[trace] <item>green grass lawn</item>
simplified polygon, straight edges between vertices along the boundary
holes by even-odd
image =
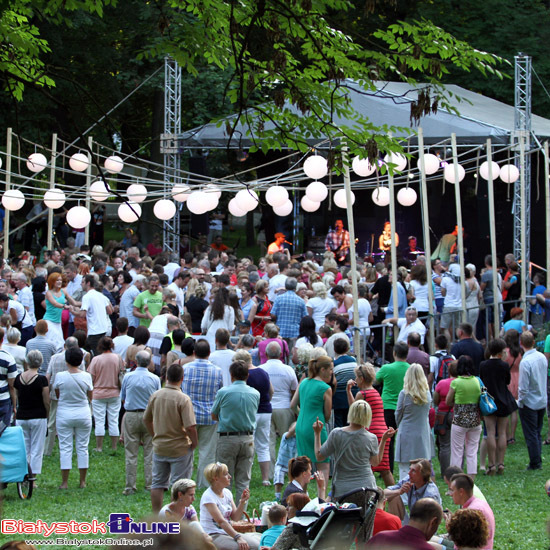
[[[30,500],[23,501],[18,498],[15,484],[9,485],[4,492],[2,519],[42,520],[46,522],[63,521],[91,521],[94,517],[99,521],[107,521],[109,514],[114,512],[127,513],[136,520],[145,516],[151,511],[149,493],[142,489],[132,496],[123,497],[124,481],[124,450],[120,446],[114,457],[106,450],[102,454],[92,453],[95,443],[93,435],[90,444],[90,465],[87,489],[78,489],[78,472],[75,464],[69,481],[70,489],[64,492],[57,489],[60,482],[59,459],[57,449],[51,457],[46,457],[42,474],[38,480],[38,487]],[[540,550],[548,548],[548,539],[546,533],[549,500],[544,489],[544,483],[549,476],[546,465],[542,471],[526,472],[527,452],[520,429],[518,428],[516,444],[508,448],[505,475],[490,477],[479,475],[476,481],[486,496],[495,514],[496,522],[495,550]],[[258,507],[261,502],[274,499],[273,489],[262,487],[259,466],[254,463],[249,512]],[[143,471],[141,461],[138,467],[138,487],[143,487]],[[452,511],[456,508],[448,496],[443,496],[443,504]],[[442,481],[437,479],[440,491],[444,495],[446,487]],[[0,544],[15,537],[0,535]],[[542,448],[547,462],[550,450],[550,446]],[[202,491],[198,492],[195,504],[198,511]],[[63,548],[64,546],[47,545],[51,548]],[[434,465],[437,472],[439,465]]]

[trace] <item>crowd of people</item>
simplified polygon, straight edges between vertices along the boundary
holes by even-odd
[[[468,263],[464,282],[457,262],[433,259],[430,282],[423,256],[416,254],[412,268],[363,261],[355,273],[329,248],[322,258],[309,251],[296,260],[280,249],[285,242],[282,233],[272,255],[236,258],[221,250],[222,239],[179,257],[157,247],[145,247],[136,239],[107,253],[100,246],[75,248],[70,238],[66,250],[45,251],[42,261],[33,264],[23,255],[2,268],[0,283],[0,421],[7,425],[14,421],[23,428],[29,464],[35,477],[41,473],[43,456],[50,456],[58,440],[62,489],[67,489],[75,447],[80,487],[85,487],[89,463],[88,448],[93,428],[96,453],[104,452],[104,438],[108,432],[111,451],[124,444],[126,473],[124,496],[137,492],[137,457],[143,447],[145,489],[150,490],[152,510],[163,518],[192,522],[218,550],[258,548],[261,540],[233,529],[247,507],[253,462],[257,458],[263,483],[287,509],[272,508],[277,535],[262,547],[285,548],[284,524],[308,502],[307,485],[314,478],[319,499],[336,501],[351,490],[366,486],[380,493],[374,537],[367,546],[424,548],[444,517],[432,460],[437,454],[441,477],[447,481],[454,500],[463,509],[445,518],[449,537],[458,548],[492,548],[495,528],[493,512],[475,485],[476,474],[504,475],[507,446],[513,445],[519,416],[527,447],[527,470],[542,469],[542,458],[542,425],[547,406],[549,338],[542,353],[536,350],[535,333],[550,316],[550,294],[537,274],[529,324],[523,321],[523,308],[505,306],[503,333],[485,332],[479,311],[493,327],[495,291],[510,299],[520,286],[517,262],[507,254],[498,289],[492,289],[493,259],[488,255],[478,280],[476,267]],[[432,284],[439,318],[434,349],[428,349],[428,284]],[[479,403],[485,387],[497,406],[494,414],[482,416]],[[359,362],[353,339],[357,329],[370,358]],[[192,504],[196,489],[204,489],[198,515]],[[393,311],[392,277],[397,277],[398,311]],[[468,312],[462,319],[461,288],[466,288]],[[359,283],[357,305],[352,295],[352,279]],[[393,360],[380,365],[382,346]],[[467,538],[474,523],[479,537]],[[198,470],[193,474],[194,450],[198,456]],[[165,491],[171,490],[171,501],[164,506]],[[379,472],[385,490],[377,489]]]

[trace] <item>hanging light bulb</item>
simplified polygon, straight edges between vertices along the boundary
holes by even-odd
[[[166,220],[170,219],[174,217],[176,213],[176,208],[175,204],[171,201],[167,199],[161,199],[154,204],[153,210],[154,214],[158,219],[162,220]]]
[[[405,156],[401,154],[397,153],[392,153],[385,155],[384,160],[386,164],[392,164],[397,165],[393,168],[397,172],[402,172],[406,168],[407,164],[407,160]]]
[[[66,201],[66,197],[64,192],[60,189],[54,189],[49,190],[45,192],[44,197],[44,204],[49,208],[56,209],[62,207]]]
[[[346,190],[344,189],[340,189],[334,193],[333,199],[335,204],[339,207],[345,209],[348,207],[347,203]],[[352,206],[355,202],[355,196],[353,192],[351,192],[351,194]]]
[[[318,181],[314,181],[309,184],[306,188],[305,193],[308,198],[309,199],[314,202],[320,202],[324,200],[328,195],[328,191],[327,186],[323,183]]]
[[[415,190],[409,187],[407,188],[402,188],[397,194],[397,199],[400,204],[407,207],[412,205],[416,202],[417,198],[417,194]]]
[[[288,216],[293,210],[293,206],[292,201],[288,200],[287,202],[282,205],[273,208],[274,213],[278,216],[283,217]]]
[[[172,188],[171,195],[172,193],[172,198],[178,202],[184,202],[188,199],[191,192],[190,187],[186,185],[181,184],[177,184]]]
[[[89,161],[87,155],[80,153],[74,153],[69,160],[69,164],[72,170],[78,172],[82,172],[86,170],[89,166]]]
[[[388,205],[390,201],[390,197],[389,188],[381,186],[375,189],[372,193],[372,199],[374,203],[378,206],[384,207]]]
[[[241,210],[245,210],[247,212],[255,209],[258,204],[258,200],[257,196],[254,191],[247,189],[243,189],[238,192],[235,196],[236,203]]]
[[[5,209],[11,211],[16,211],[20,209],[24,206],[25,202],[25,198],[23,194],[20,190],[10,189],[3,194],[2,199],[2,203]]]
[[[307,195],[304,195],[301,200],[301,206],[304,211],[309,212],[313,212],[319,209],[320,205],[320,202],[313,201],[309,199]]]
[[[198,215],[205,214],[208,210],[208,198],[203,191],[193,191],[189,196],[186,202],[188,210],[192,213]]]
[[[306,175],[310,178],[315,180],[324,178],[328,173],[328,164],[327,159],[318,155],[314,155],[307,158],[303,165],[303,169]]]
[[[104,162],[104,166],[107,172],[115,174],[123,170],[124,164],[121,158],[117,155],[113,155],[107,158],[106,158]]]
[[[82,206],[75,206],[70,209],[67,213],[66,219],[68,224],[75,229],[81,229],[85,227],[89,224],[91,220],[91,216],[90,211],[86,208]]]
[[[246,211],[241,209],[235,200],[235,198],[233,198],[229,201],[228,205],[228,209],[231,214],[235,217],[242,217],[246,215],[247,213]]]
[[[479,174],[483,179],[488,180],[489,178],[489,166],[491,166],[491,171],[492,179],[494,180],[498,178],[500,173],[500,168],[497,163],[493,161],[490,164],[487,160],[480,165],[479,170]]]
[[[29,156],[26,165],[31,172],[38,173],[44,170],[47,166],[47,159],[43,154],[39,153],[34,153]]]
[[[352,168],[356,175],[362,177],[366,177],[371,175],[376,169],[376,164],[372,165],[367,158],[362,159],[358,156],[353,159],[352,164]]]
[[[266,197],[266,201],[270,206],[275,207],[280,206],[289,200],[289,196],[288,192],[284,187],[278,186],[273,186],[268,189],[265,196]]]
[[[91,199],[100,202],[107,200],[111,196],[110,192],[110,188],[108,184],[102,180],[95,180],[90,186],[90,195]]]
[[[499,176],[502,181],[506,183],[513,183],[517,181],[520,175],[520,171],[515,165],[511,164],[506,164],[501,167]]]
[[[426,175],[431,175],[435,173],[439,170],[440,166],[440,161],[438,157],[433,154],[428,153],[424,155],[424,161],[425,171]],[[418,169],[421,170],[421,163],[419,158],[417,165]]]
[[[137,222],[140,217],[142,213],[141,207],[138,203],[129,201],[131,202],[125,202],[119,205],[118,210],[118,215],[121,220],[127,223],[133,223]]]
[[[451,163],[444,167],[444,178],[447,182],[455,184],[455,166],[457,166],[458,174],[458,181],[460,182],[464,179],[465,175],[465,170],[463,166],[459,164]]]
[[[135,203],[139,203],[143,202],[146,198],[148,193],[147,189],[144,185],[140,184],[131,184],[126,191],[126,195],[131,202]]]

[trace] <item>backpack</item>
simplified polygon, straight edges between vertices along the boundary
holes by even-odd
[[[450,363],[456,359],[444,350],[439,350],[433,356],[438,358],[438,363],[437,367],[435,371],[435,385],[441,380],[449,378],[449,371]]]

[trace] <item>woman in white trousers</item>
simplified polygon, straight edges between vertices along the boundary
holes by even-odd
[[[91,375],[79,369],[83,359],[83,352],[77,348],[71,348],[65,351],[65,359],[68,370],[57,374],[54,383],[54,389],[58,398],[58,406],[56,420],[56,427],[59,441],[60,453],[60,463],[62,478],[60,489],[67,489],[69,474],[72,466],[73,440],[76,448],[77,460],[80,476],[80,488],[84,488],[86,484],[86,478],[89,462],[88,447],[92,424],[90,408],[93,387]]]
[[[37,372],[43,361],[42,353],[38,350],[30,350],[26,358],[28,369],[17,376],[14,383],[17,392],[18,402],[16,424],[22,427],[24,435],[27,459],[32,474],[36,476],[41,473],[43,454],[47,429],[47,420],[49,413],[50,398],[47,378]]]

